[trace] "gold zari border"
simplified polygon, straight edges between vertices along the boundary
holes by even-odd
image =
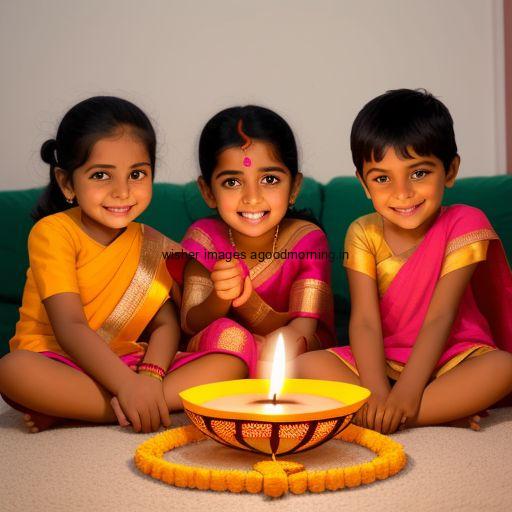
[[[452,240],[448,243],[445,252],[445,256],[459,249],[475,242],[487,240],[498,239],[499,238],[495,231],[489,228],[486,228],[467,233]]]
[[[184,238],[189,239],[196,242],[202,246],[206,250],[211,252],[215,252],[216,250],[212,240],[210,236],[202,230],[196,227],[189,230],[186,234]]]
[[[319,313],[328,312],[332,306],[332,297],[330,287],[324,281],[309,278],[297,281],[292,285],[290,296],[290,301],[289,312]]]
[[[210,294],[213,288],[213,283],[209,278],[201,276],[189,276],[184,287],[181,314],[181,325],[184,331],[189,334],[194,334],[194,333],[187,324],[187,317],[189,310],[205,301]]]
[[[115,338],[133,317],[141,306],[149,290],[161,262],[161,256],[165,241],[165,237],[160,235],[155,239],[150,238],[149,234],[144,232],[141,249],[139,263],[132,281],[127,289],[114,309],[106,319],[102,326],[96,332],[108,343]]]

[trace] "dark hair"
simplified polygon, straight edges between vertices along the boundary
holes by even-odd
[[[352,158],[358,173],[362,173],[363,164],[373,159],[378,162],[382,160],[387,149],[391,147],[404,158],[413,158],[407,148],[411,146],[418,155],[425,156],[432,154],[441,160],[446,173],[452,161],[457,155],[457,147],[453,127],[453,120],[448,110],[444,104],[424,89],[413,90],[407,89],[398,89],[389,91],[371,100],[358,114],[352,126],[351,137]]]
[[[238,130],[238,122],[242,121],[242,130],[248,137],[265,142],[271,145],[276,157],[289,169],[294,178],[298,173],[298,161],[297,148],[294,135],[288,123],[276,113],[264,107],[249,105],[242,107],[232,107],[219,112],[208,121],[202,131],[199,143],[199,163],[202,175],[206,182],[210,185],[213,172],[217,164],[218,155],[227,148],[241,146],[246,142]]]
[[[112,135],[122,126],[128,126],[140,139],[147,149],[154,179],[156,152],[156,138],[154,130],[150,121],[144,112],[134,104],[121,98],[105,96],[96,96],[83,101],[71,108],[65,115],[60,123],[57,132],[56,139],[50,139],[43,143],[40,154],[44,162],[50,165],[50,181],[31,214],[32,218],[36,221],[51,214],[65,210],[75,205],[67,203],[55,177],[55,171],[57,167],[63,170],[71,180],[74,171],[86,162],[91,152],[93,146],[98,140]]]
[[[295,138],[292,130],[288,124],[281,116],[269,109],[260,106],[249,105],[228,108],[214,115],[206,124],[202,131],[199,142],[199,163],[202,176],[209,186],[216,166],[218,157],[222,151],[232,147],[240,147],[246,142],[239,129],[249,138],[267,143],[271,146],[275,157],[289,169],[293,179],[298,175],[298,153]],[[306,209],[297,210],[290,208],[287,213],[287,217],[307,220],[316,224],[320,225],[310,210]]]

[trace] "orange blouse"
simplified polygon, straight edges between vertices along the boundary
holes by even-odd
[[[90,237],[82,228],[80,207],[76,207],[44,218],[33,226],[28,239],[29,267],[20,310],[20,319],[16,325],[16,332],[10,343],[10,350],[52,351],[70,357],[63,350],[56,339],[42,300],[56,294],[69,292],[80,294],[85,316],[90,327],[98,333],[116,354],[122,355],[143,350],[137,341],[143,330],[169,296],[173,281],[166,268],[162,252],[179,248],[179,246],[155,230],[136,222],[130,223],[124,232],[108,245],[104,246]]]

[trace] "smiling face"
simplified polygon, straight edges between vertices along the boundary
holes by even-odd
[[[144,211],[150,203],[152,195],[152,171],[148,152],[144,143],[127,127],[111,137],[101,139],[94,144],[87,161],[73,172],[72,182],[67,181],[62,171],[56,170],[56,176],[63,192],[67,198],[75,197],[81,209],[83,226],[92,237],[101,243],[107,244],[114,239],[117,234]]]
[[[198,181],[202,195],[209,207],[217,209],[220,216],[231,228],[237,240],[265,238],[274,234],[276,227],[286,214],[289,204],[294,202],[299,191],[302,178],[300,173],[293,179],[290,170],[276,158],[270,144],[261,141],[253,140],[249,148],[244,151],[238,147],[228,148],[220,153],[209,186],[202,177]]]
[[[397,154],[394,148],[388,148],[382,160],[378,162],[372,160],[363,164],[362,175],[357,175],[361,182],[368,198],[372,200],[375,209],[389,226],[403,230],[407,230],[411,234],[423,235],[435,219],[440,209],[445,187],[453,186],[458,170],[460,160],[458,156],[454,158],[447,172],[440,159],[432,155],[422,156],[416,154],[412,148],[407,148],[412,158],[406,159]]]

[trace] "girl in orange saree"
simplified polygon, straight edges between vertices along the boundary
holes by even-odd
[[[197,180],[203,197],[209,207],[218,209],[219,218],[200,219],[190,227],[181,243],[195,259],[186,269],[182,313],[182,328],[191,335],[190,348],[203,342],[221,352],[230,346],[239,347],[250,376],[265,375],[277,336],[283,335],[287,354],[290,359],[305,351],[328,347],[334,344],[332,293],[330,286],[330,253],[325,235],[319,227],[290,213],[300,189],[302,174],[298,171],[297,152],[293,134],[287,123],[275,113],[261,107],[249,106],[227,109],[217,114],[205,125],[200,140],[199,154],[202,176]]]
[[[64,116],[55,140],[46,141],[41,150],[42,159],[49,164],[51,181],[34,214],[37,221],[30,233],[28,243],[30,265],[15,333],[10,342],[11,352],[0,360],[0,391],[7,402],[26,413],[24,419],[30,432],[37,432],[65,419],[104,423],[119,421],[146,432],[170,424],[169,410],[180,409],[179,391],[196,384],[245,376],[245,367],[238,359],[222,354],[176,354],[180,335],[178,312],[184,260],[175,257],[169,271],[161,254],[181,250],[180,246],[155,230],[134,221],[150,204],[155,164],[155,135],[149,119],[138,107],[120,98],[94,97],[79,103]]]
[[[337,347],[318,354],[304,354],[297,362],[298,376],[346,381],[368,387],[373,395],[358,414],[357,421],[364,426],[386,433],[394,432],[401,426],[421,426],[461,421],[478,430],[478,413],[512,392],[512,318],[509,313],[512,300],[512,276],[500,241],[483,211],[464,205],[441,206],[445,188],[453,187],[460,162],[456,146],[451,115],[441,102],[426,92],[405,90],[390,91],[372,100],[359,112],[352,129],[351,147],[358,178],[377,212],[359,218],[351,224],[345,240],[346,262],[352,305],[349,331],[351,347]]]

